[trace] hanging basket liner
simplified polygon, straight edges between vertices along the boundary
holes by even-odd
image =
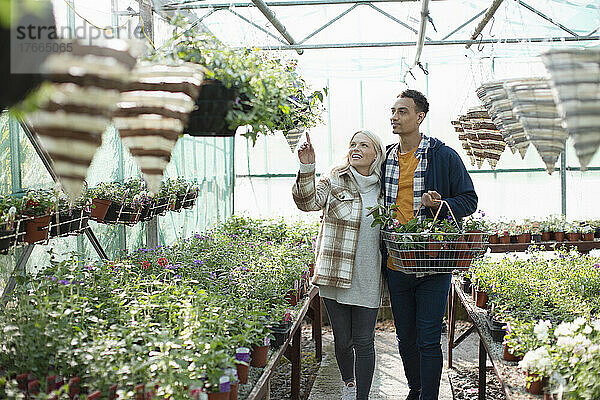
[[[470,147],[474,157],[476,165],[480,169],[482,165],[485,160],[485,153],[482,145],[479,141],[479,139],[473,127],[473,123],[469,118],[465,118],[461,123],[461,127],[462,127],[466,136],[469,147]]]
[[[504,86],[505,81],[488,82],[481,87],[485,90],[485,98],[484,102],[489,101],[490,103],[488,111],[493,121],[499,121],[496,125],[501,131],[506,142],[511,148],[513,152],[518,151],[523,160],[530,143],[524,131],[523,126],[514,113],[514,108],[512,103]]]
[[[486,109],[482,107],[472,107],[467,113],[466,117],[471,124],[471,128],[477,136],[478,141],[483,150],[483,155],[490,165],[492,169],[495,169],[497,163],[506,146],[501,134],[491,119]]]
[[[580,49],[551,50],[541,55],[543,61],[550,75],[550,83],[559,114],[563,120],[568,134],[573,138],[575,151],[580,163],[582,170],[586,170],[588,165],[600,145],[600,50],[592,48]]]
[[[47,102],[38,110],[26,116],[26,121],[38,135],[41,143],[53,162],[54,169],[66,193],[73,199],[79,196],[91,161],[101,143],[101,136],[109,124],[124,84],[124,77],[128,76],[135,63],[135,58],[130,53],[131,48],[127,42],[115,39],[106,42],[105,46],[88,45],[81,42],[72,43],[73,51],[51,55],[41,67],[52,83],[51,93]]]
[[[187,125],[184,132],[190,136],[209,137],[226,137],[235,135],[236,129],[229,129],[225,118],[231,109],[238,96],[237,90],[233,88],[228,88],[218,80],[210,79],[202,82],[194,111],[191,112]]]
[[[517,151],[514,143],[511,137],[510,131],[505,128],[497,110],[492,105],[503,93],[506,98],[506,93],[502,85],[502,82],[489,82],[484,84],[475,91],[486,108],[490,117],[497,128],[501,132],[503,139],[513,154]]]
[[[468,142],[466,133],[464,131],[461,124],[461,117],[464,121],[465,116],[460,116],[458,120],[450,121],[456,133],[458,134],[459,140],[463,149],[469,158],[472,166],[475,166],[476,161],[472,150]]]
[[[173,65],[141,63],[134,68],[127,89],[121,93],[114,119],[114,123],[119,132],[123,144],[128,148],[141,170],[151,192],[155,193],[159,192],[164,171],[170,160],[172,151],[187,122],[189,114],[193,109],[204,75],[204,68],[197,64],[187,63]]]
[[[298,143],[303,134],[305,130],[302,126],[301,128],[292,129],[292,130],[285,132],[284,131],[284,135],[292,152],[293,153],[294,153]]]
[[[544,78],[529,78],[520,80],[511,81],[504,83],[514,107],[514,111],[524,128],[527,137],[537,150],[545,164],[549,175],[553,172],[558,157],[564,149],[567,136],[567,132],[562,126],[562,120],[559,116],[548,80]]]

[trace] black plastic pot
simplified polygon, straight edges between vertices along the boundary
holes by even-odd
[[[166,212],[168,205],[168,201],[165,199],[161,199],[155,204],[153,212],[153,215],[158,215],[163,213]]]
[[[140,211],[140,215],[139,220],[141,221],[145,221],[150,220],[153,216],[151,212],[151,205],[146,205],[145,207],[144,205]]]
[[[235,130],[230,130],[227,126],[225,119],[226,115],[232,108],[238,92],[234,89],[225,87],[219,80],[205,80],[201,86],[199,96],[196,102],[197,109],[190,113],[188,123],[183,132],[191,136],[210,137],[222,137],[235,135]]]
[[[289,337],[292,324],[291,321],[282,321],[277,324],[271,327],[275,339],[271,341],[271,347],[276,348],[282,346]]]
[[[463,292],[467,293],[471,293],[472,289],[472,284],[470,278],[469,278],[465,276],[462,279],[462,288]]]
[[[73,209],[72,214],[71,231],[76,233],[84,229],[88,226],[89,218],[89,212],[85,212],[84,210],[80,209]]]
[[[71,211],[69,210],[58,213],[53,213],[51,217],[50,237],[64,236],[68,234],[72,231],[72,221],[73,219]]]
[[[542,241],[542,235],[540,234],[532,234],[532,238],[534,242],[538,243]]]
[[[488,326],[490,330],[492,338],[496,342],[502,342],[506,333],[504,326],[507,324],[503,321],[498,320],[492,317],[488,318],[488,319]]]
[[[11,28],[0,24],[0,74],[3,78],[3,85],[0,91],[0,109],[8,108],[24,99],[26,95],[43,81],[42,75],[38,73],[16,73],[14,72],[31,71],[30,65],[36,65],[38,69],[50,52],[29,53],[26,57],[16,57],[11,68]],[[27,2],[13,2],[12,6],[17,8],[20,13],[19,21],[13,23],[14,27],[23,26],[44,27],[44,32],[49,32],[51,26],[55,26],[53,7],[51,1],[39,1],[36,8],[40,6],[39,12],[30,11],[21,5]],[[19,51],[20,47],[28,45],[27,39],[17,39],[13,44],[15,51]],[[47,42],[42,40],[40,46]],[[10,10],[10,2],[6,6]]]
[[[113,201],[108,208],[108,209],[104,218],[104,222],[108,222],[113,223],[117,221],[118,215],[122,207],[122,204],[118,202]]]
[[[0,254],[7,254],[11,246],[15,241],[16,240],[15,229],[0,229]]]

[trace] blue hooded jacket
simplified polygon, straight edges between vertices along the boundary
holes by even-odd
[[[425,191],[436,191],[441,195],[442,199],[446,201],[452,210],[456,218],[460,220],[476,211],[478,200],[472,181],[459,155],[451,148],[445,145],[441,140],[430,137],[430,146],[427,152],[427,168],[424,181]],[[444,206],[440,212],[440,217],[443,218],[448,214],[448,209]],[[382,191],[385,190],[384,180],[385,168],[385,162],[382,168]],[[427,213],[427,217],[431,217],[430,212],[424,206],[419,214]],[[389,154],[389,150],[394,144],[386,146],[386,154]]]

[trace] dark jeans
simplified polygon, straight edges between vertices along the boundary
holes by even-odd
[[[410,390],[421,390],[420,400],[433,400],[438,399],[438,395],[442,369],[443,359],[441,344],[442,321],[444,316],[451,279],[451,274],[436,274],[418,278],[412,274],[407,274],[397,271],[387,270],[387,278],[399,349]]]
[[[352,381],[356,375],[357,400],[367,400],[369,395],[374,371],[375,363],[374,333],[378,309],[341,304],[334,300],[323,298],[324,303],[333,329],[336,359],[344,382]]]

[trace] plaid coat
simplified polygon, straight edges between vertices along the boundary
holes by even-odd
[[[324,210],[322,222],[317,240],[316,250],[315,273],[312,284],[332,286],[342,288],[350,288],[362,215],[362,201],[350,170],[347,168],[323,178],[315,185],[315,172],[299,172],[292,190],[293,198],[298,208],[303,211],[315,211]]]

